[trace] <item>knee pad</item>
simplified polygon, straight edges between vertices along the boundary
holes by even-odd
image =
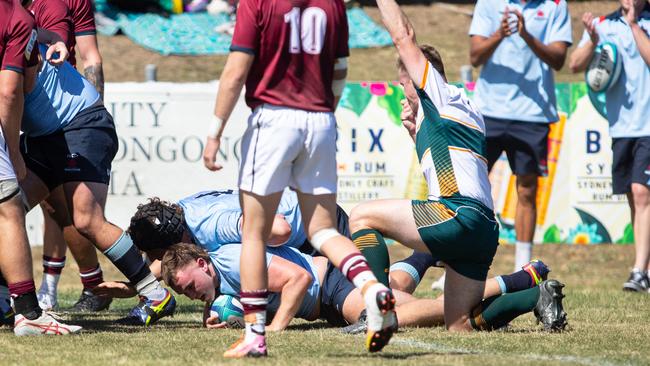
[[[329,240],[338,236],[343,236],[334,228],[326,228],[320,230],[313,234],[309,240],[311,244],[316,250],[320,252],[323,245]]]

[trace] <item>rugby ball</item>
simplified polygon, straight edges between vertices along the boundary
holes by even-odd
[[[244,312],[243,307],[238,298],[228,295],[219,295],[213,302],[211,306],[210,313],[219,317],[220,321],[225,321],[230,328],[244,328]]]
[[[596,49],[585,74],[586,83],[591,90],[595,92],[602,92],[606,91],[617,82],[622,70],[622,63],[615,44],[608,42],[598,45]]]

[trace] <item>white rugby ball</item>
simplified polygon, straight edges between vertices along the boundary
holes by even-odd
[[[585,74],[586,83],[591,90],[595,92],[601,92],[606,91],[617,82],[622,70],[622,62],[615,44],[608,42],[596,47],[596,49]]]

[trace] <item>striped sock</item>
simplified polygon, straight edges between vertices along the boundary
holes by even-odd
[[[388,250],[384,239],[382,235],[379,231],[372,229],[365,229],[355,232],[352,236],[353,242],[363,255],[377,280],[387,286],[389,285],[389,270],[390,262]]]
[[[250,341],[257,336],[265,336],[266,310],[268,302],[268,290],[247,291],[240,291],[240,301],[244,309],[245,331],[245,340]]]
[[[9,291],[14,301],[14,308],[16,313],[24,316],[28,319],[33,320],[39,317],[42,313],[42,311],[38,304],[35,289],[35,285],[33,280],[21,281],[23,282],[13,283],[8,285]]]
[[[38,293],[46,294],[55,298],[57,294],[57,288],[61,273],[65,265],[66,257],[60,258],[43,255],[43,279]]]
[[[363,293],[367,284],[373,282],[377,282],[377,279],[371,270],[364,256],[359,253],[353,253],[345,257],[341,262],[341,271],[346,277],[350,281]]]
[[[87,269],[80,269],[79,273],[84,290],[91,290],[101,283],[104,282],[103,277],[103,271],[98,263],[97,266],[93,268]]]

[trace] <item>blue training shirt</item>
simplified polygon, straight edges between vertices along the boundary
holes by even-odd
[[[64,127],[80,112],[94,105],[100,100],[100,96],[93,85],[84,78],[72,65],[67,62],[60,66],[53,66],[48,61],[42,61],[42,68],[38,74],[34,89],[29,93],[25,95],[23,116],[21,129],[27,136],[34,137],[48,135],[58,131]],[[45,45],[40,45],[39,49],[44,60],[47,49]]]
[[[204,191],[182,199],[178,203],[183,209],[186,224],[191,233],[195,243],[210,251],[215,251],[222,245],[230,243],[241,243],[241,222],[242,212],[239,201],[239,193],[235,189],[225,191]],[[292,230],[289,240],[283,245],[298,248],[303,245],[307,237],[304,228],[298,203],[297,194],[287,188],[283,194],[277,212],[283,215],[290,226]]]
[[[610,126],[610,133],[613,138],[635,137],[650,136],[650,68],[642,58],[633,36],[632,32],[621,11],[619,10],[611,14],[594,20],[599,38],[599,43],[609,42],[615,44],[623,64],[623,68],[619,79],[606,93],[607,118]],[[650,7],[646,6],[639,16],[638,24],[646,33],[650,35]],[[589,34],[585,31],[578,47],[584,46],[590,39]]]
[[[297,249],[285,246],[273,248],[267,248],[266,257],[267,267],[275,255],[298,265],[306,270],[312,275],[312,282],[296,315],[299,318],[307,318],[312,315],[320,295],[321,286],[318,277],[318,273],[312,257],[301,253]],[[220,247],[217,251],[209,252],[210,257],[220,277],[220,286],[219,291],[223,294],[239,297],[241,290],[240,267],[240,258],[242,245],[237,244],[228,244]],[[275,313],[280,305],[280,293],[271,293],[269,297],[268,310]]]
[[[491,56],[483,66],[476,87],[475,102],[484,116],[495,118],[530,122],[547,123],[559,120],[556,104],[554,79],[552,68],[536,56],[519,34],[516,33],[503,39]],[[520,11],[524,18],[527,31],[534,37],[547,45],[556,42],[572,43],[570,18],[565,0],[530,0],[523,4],[516,0],[478,0],[470,28],[469,34],[489,37],[499,29],[505,8]]]

